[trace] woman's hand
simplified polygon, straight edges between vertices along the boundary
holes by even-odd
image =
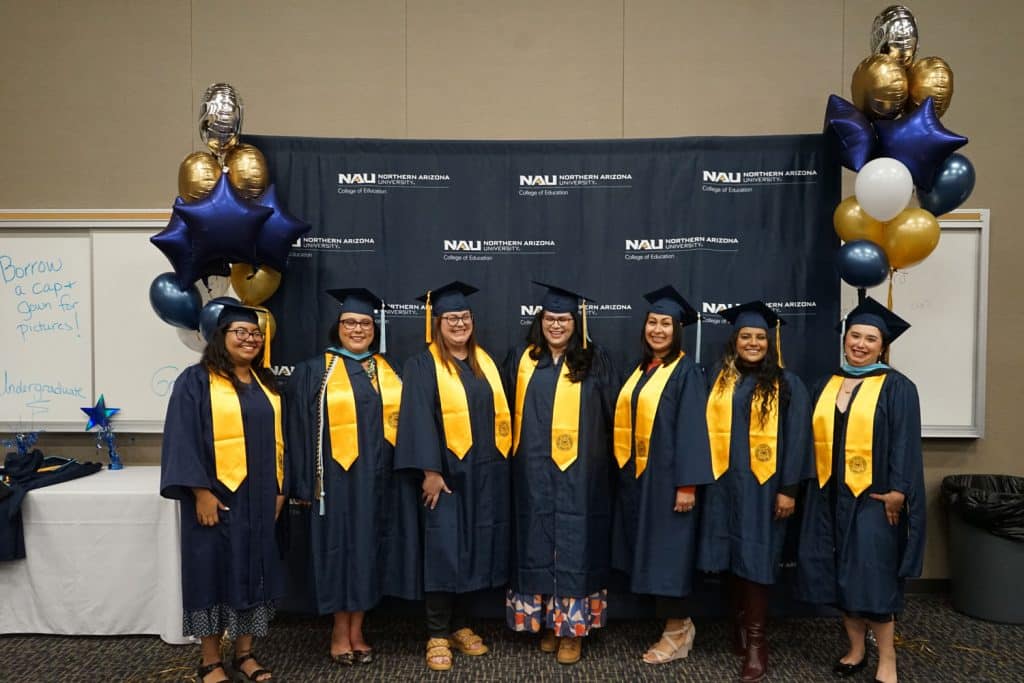
[[[894,526],[898,524],[901,511],[905,501],[905,495],[900,491],[892,490],[885,494],[869,494],[871,498],[880,501],[884,503],[886,516],[890,525]]]
[[[677,489],[675,497],[675,502],[673,510],[676,512],[689,512],[694,508],[695,502],[695,492]]]
[[[424,506],[431,510],[435,509],[440,497],[442,491],[449,494],[451,493],[440,473],[435,471],[424,470],[424,479],[422,487]]]
[[[221,503],[217,497],[208,489],[202,488],[193,488],[196,501],[196,515],[200,525],[210,527],[219,523],[219,510],[229,510],[229,508]]]
[[[286,500],[285,496],[280,494],[276,496],[275,507],[275,515],[274,519],[277,520],[282,510]]]
[[[777,520],[785,519],[791,516],[795,510],[795,499],[779,492],[776,497],[774,517]]]

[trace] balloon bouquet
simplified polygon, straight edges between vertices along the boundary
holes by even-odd
[[[852,77],[852,103],[834,94],[829,97],[824,121],[825,132],[838,140],[842,165],[857,173],[854,195],[843,199],[833,214],[834,229],[845,243],[839,248],[838,263],[840,276],[863,296],[865,288],[877,286],[889,278],[889,308],[892,308],[892,277],[896,270],[908,268],[921,262],[937,247],[941,233],[937,217],[962,205],[974,188],[975,172],[970,160],[954,151],[967,143],[967,139],[945,128],[939,120],[948,109],[954,92],[952,70],[941,57],[928,57],[915,61],[918,39],[917,22],[908,8],[893,4],[875,17],[871,37],[872,54],[858,65]],[[920,208],[908,206],[915,189]]]
[[[276,325],[270,311],[260,305],[277,291],[292,243],[312,227],[289,214],[278,201],[274,186],[270,184],[265,156],[254,146],[240,142],[244,104],[235,89],[227,83],[217,83],[206,88],[199,110],[199,135],[210,151],[191,152],[181,163],[178,175],[178,194],[168,226],[149,240],[169,259],[174,271],[158,275],[150,286],[150,303],[160,319],[178,328],[179,339],[193,350],[202,351],[225,301],[238,302],[259,308],[260,323],[268,340],[265,362],[269,363],[269,347]],[[227,297],[230,285],[239,299]]]

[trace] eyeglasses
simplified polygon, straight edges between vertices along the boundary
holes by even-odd
[[[455,327],[461,325],[469,325],[472,321],[472,314],[469,312],[458,315],[452,314],[447,314],[439,316],[441,320],[442,320],[450,326]]]
[[[251,330],[244,328],[232,328],[225,331],[228,333],[233,333],[238,341],[245,341],[250,338],[256,341],[262,341],[264,337],[263,332],[257,329],[255,330]]]
[[[557,317],[546,315],[542,316],[542,321],[545,326],[552,327],[559,326],[566,327],[572,323],[573,319],[571,316]]]
[[[347,331],[355,331],[357,328],[366,331],[373,327],[373,320],[359,319],[340,319],[339,324]]]

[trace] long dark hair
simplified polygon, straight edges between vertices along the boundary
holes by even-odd
[[[455,358],[448,348],[441,333],[442,320],[440,315],[432,317],[432,338],[438,349],[441,360],[445,367],[450,369],[455,366]],[[477,345],[475,332],[476,328],[474,318],[473,329],[466,343],[468,354],[466,361],[474,375],[478,378],[484,378],[484,373],[476,358]]]
[[[742,374],[754,377],[755,385],[752,400],[759,402],[759,425],[764,428],[774,403],[778,400],[780,407],[783,402],[789,402],[790,389],[785,379],[774,337],[770,331],[766,331],[767,337],[767,351],[765,357],[755,365],[748,364],[738,357],[736,347],[740,329],[734,329],[727,342],[723,352],[722,371],[728,376],[737,377]],[[779,395],[776,397],[775,386],[776,381],[779,385]],[[724,389],[720,386],[719,391]]]
[[[230,380],[237,391],[244,386],[234,373],[234,364],[226,348],[226,336],[228,323],[219,327],[213,332],[201,357],[201,363],[211,372]],[[256,375],[263,386],[273,393],[278,394],[276,378],[270,370],[262,366],[265,350],[266,337],[265,342],[251,364],[251,370]]]
[[[663,359],[664,364],[670,363],[678,358],[682,351],[682,344],[683,326],[680,322],[673,319],[673,336],[669,347]],[[646,336],[646,326],[650,313],[644,315],[644,321],[640,331],[640,341],[642,352],[641,368],[645,370],[655,358],[654,352],[647,341]]]
[[[568,378],[573,382],[581,382],[585,380],[592,366],[594,352],[592,347],[583,348],[582,341],[582,330],[579,315],[574,311],[570,311],[573,321],[573,332],[570,337],[564,353],[565,361],[569,369]],[[536,362],[544,353],[548,353],[548,344],[543,334],[542,325],[544,311],[540,310],[535,315],[527,335],[527,343],[531,346],[530,357]]]

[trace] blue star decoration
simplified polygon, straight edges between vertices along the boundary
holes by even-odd
[[[273,208],[263,206],[238,197],[229,183],[226,174],[222,174],[210,195],[193,203],[176,203],[173,208],[174,213],[182,218],[187,228],[187,233],[191,240],[194,263],[205,264],[218,259],[249,263],[253,261],[253,248],[263,225],[274,212]]]
[[[850,170],[858,171],[871,159],[876,143],[875,132],[866,116],[855,108],[853,104],[834,94],[829,96],[824,121],[824,132],[831,132],[839,142],[841,163]]]
[[[879,143],[877,156],[893,158],[905,164],[910,171],[915,185],[921,190],[928,192],[932,190],[935,178],[942,165],[951,154],[968,142],[967,138],[946,129],[940,122],[935,113],[933,100],[930,96],[913,112],[894,121],[880,120],[875,123]]]
[[[95,427],[106,428],[110,427],[110,418],[119,412],[121,408],[107,408],[105,404],[105,399],[102,393],[94,407],[84,407],[80,408],[90,419],[84,431],[89,431]]]

